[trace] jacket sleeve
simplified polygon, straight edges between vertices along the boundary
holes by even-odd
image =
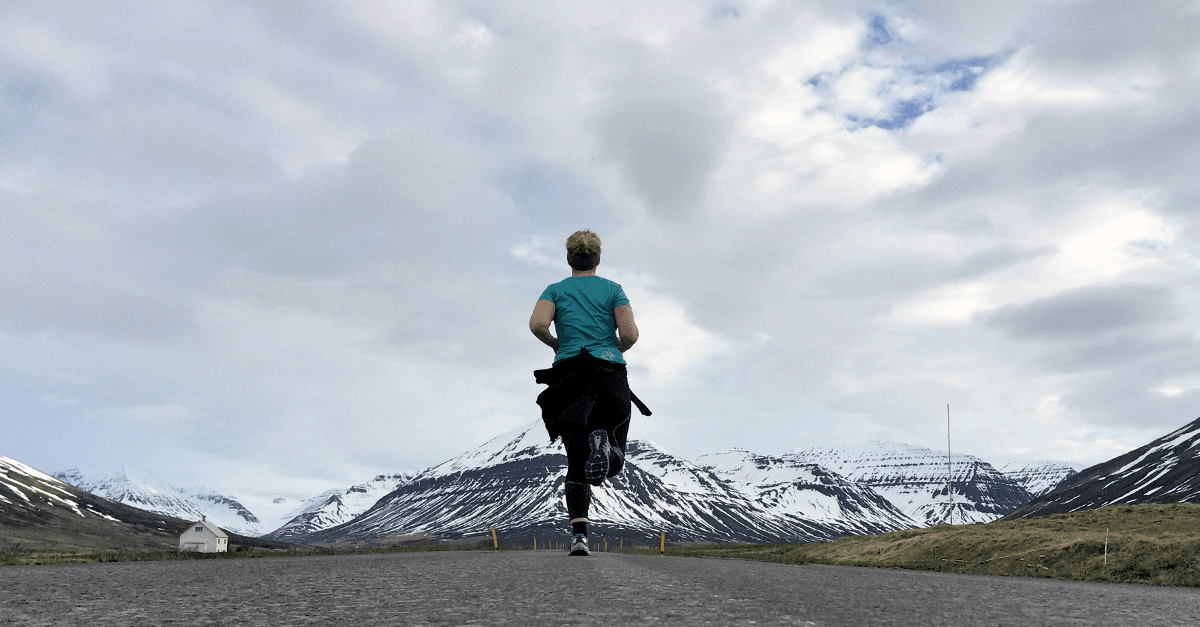
[[[599,388],[599,378],[583,374],[573,374],[559,378],[537,397],[537,404],[542,408],[542,417],[552,442],[570,431],[574,425],[586,426],[597,397]]]

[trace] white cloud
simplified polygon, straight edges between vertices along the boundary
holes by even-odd
[[[642,339],[638,343],[629,355],[632,377],[648,390],[668,389],[694,380],[710,367],[712,360],[725,355],[735,348],[733,343],[697,325],[691,320],[682,304],[659,292],[659,287],[652,277],[642,274],[628,274],[618,270],[601,274],[621,284],[631,302]]]
[[[525,326],[540,289],[566,275],[561,242],[576,228],[596,228],[605,240],[603,272],[626,285],[643,331],[629,358],[635,387],[656,412],[634,429],[675,451],[698,453],[738,444],[777,452],[809,444],[874,438],[937,444],[946,402],[954,406],[964,450],[984,456],[1102,460],[1195,417],[1200,333],[1186,313],[1200,303],[1194,211],[1198,69],[1197,12],[1116,2],[901,4],[760,2],[482,5],[434,2],[279,5],[197,2],[156,6],[110,3],[103,13],[42,3],[6,6],[0,36],[0,199],[0,387],[9,393],[5,454],[53,470],[90,460],[212,467],[213,484],[268,482],[293,489],[437,462],[537,415],[531,371],[551,360]],[[43,430],[72,434],[47,445]]]

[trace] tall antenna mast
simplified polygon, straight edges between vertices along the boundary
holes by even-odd
[[[949,505],[946,518],[948,523],[952,525],[953,499],[953,491],[951,458],[950,435],[950,407],[947,403],[947,477],[948,489]]]

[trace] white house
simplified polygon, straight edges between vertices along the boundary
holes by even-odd
[[[179,551],[210,552],[228,552],[229,540],[228,535],[213,524],[202,518],[202,520],[192,524],[181,534],[179,542]]]

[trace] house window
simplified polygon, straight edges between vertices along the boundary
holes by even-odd
[[[204,528],[203,526],[197,526],[194,531],[201,532],[205,529]]]

